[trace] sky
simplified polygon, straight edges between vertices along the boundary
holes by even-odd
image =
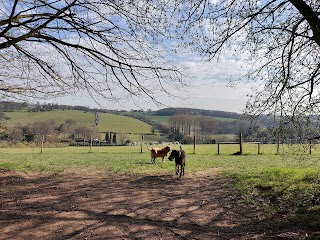
[[[194,60],[184,61],[180,63],[187,68],[190,75],[195,76],[188,91],[190,92],[188,99],[180,103],[190,107],[212,110],[217,110],[241,113],[244,109],[247,101],[247,96],[250,92],[250,86],[243,84],[236,84],[231,86],[230,81],[234,83],[246,73],[243,69],[241,60],[237,61],[229,57],[230,53],[227,53],[219,59],[219,61],[213,59],[209,62],[196,58],[190,58]]]
[[[34,86],[41,91],[43,86],[50,89],[46,93],[52,91],[50,87],[58,86],[65,90],[63,84],[42,83],[43,76],[48,76],[53,82],[57,79],[68,82],[67,89],[72,88],[92,86],[96,91],[109,88],[112,94],[115,85],[123,88],[124,84],[133,93],[140,87],[135,87],[135,76],[142,76],[147,86],[153,89],[161,89],[162,82],[156,88],[158,72],[145,70],[157,66],[171,67],[171,62],[167,61],[165,49],[173,48],[172,56],[178,51],[188,51],[188,45],[193,45],[196,50],[203,50],[208,49],[204,53],[216,56],[206,45],[213,46],[211,36],[218,36],[216,50],[222,51],[234,47],[244,51],[245,32],[252,33],[260,29],[259,19],[256,15],[259,28],[255,30],[255,21],[250,25],[247,20],[242,19],[247,15],[240,12],[244,9],[251,10],[252,6],[240,5],[223,10],[209,9],[208,13],[213,13],[209,21],[205,16],[207,11],[200,7],[198,16],[194,6],[191,11],[188,4],[178,9],[175,1],[171,8],[163,6],[170,6],[170,1],[152,6],[148,2],[128,1],[130,4],[114,8],[113,4],[103,6],[100,13],[95,13],[96,8],[88,8],[84,15],[84,9],[79,10],[79,18],[90,26],[89,33],[97,30],[103,29],[106,34],[100,40],[97,36],[89,38],[91,34],[85,35],[86,31],[71,31],[70,36],[66,30],[70,28],[61,26],[65,26],[66,22],[60,23],[60,17],[44,30],[46,36],[54,26],[59,26],[57,31],[52,31],[52,37],[58,37],[59,41],[38,41],[42,34],[35,36],[38,40],[28,41],[20,46],[23,50],[16,51],[17,48],[7,48],[1,56],[10,56],[2,59],[8,65],[2,68],[2,76],[9,85],[19,85],[19,90],[26,85],[26,90]],[[191,77],[186,80],[189,86],[184,89],[178,89],[182,98],[172,98],[165,96],[155,99],[165,105],[159,106],[140,100],[135,103],[129,99],[119,104],[99,99],[100,106],[85,93],[81,92],[74,95],[48,100],[42,102],[72,105],[81,105],[93,108],[98,108],[127,110],[134,109],[155,110],[165,107],[186,107],[235,112],[241,113],[246,105],[248,94],[253,94],[249,85],[245,84],[240,84],[230,87],[229,80],[243,77],[246,69],[242,64],[241,56],[236,56],[237,62],[231,52],[225,52],[218,61],[214,60],[207,62],[192,54],[188,55],[184,52],[184,56],[178,57],[178,64],[185,69],[185,75]],[[268,53],[269,58],[276,58],[275,48],[268,48],[262,38],[255,34],[249,41],[247,46],[255,53],[254,57],[260,58],[260,54],[254,46],[258,42],[260,51]],[[37,13],[48,12],[42,7],[36,8],[33,4],[37,5],[37,1],[18,1],[19,7],[14,9],[23,9],[19,16],[24,20],[28,17],[35,17],[27,13]],[[20,24],[2,25],[3,30],[9,26],[14,26],[12,33],[8,31],[9,35],[0,41],[6,41],[13,36],[17,39],[24,39],[26,29],[39,23],[25,20],[31,24],[27,28],[23,27],[19,30]],[[2,7],[1,12],[9,18],[12,6],[11,1],[0,1]],[[61,52],[64,48],[56,44],[65,40],[65,47],[74,44],[84,45],[81,49],[71,49]],[[133,83],[126,79],[131,76],[134,69],[138,69],[144,74],[136,74],[132,77]],[[265,17],[262,13],[261,18],[267,19],[279,15],[270,13],[268,8]],[[54,6],[61,6],[68,1],[54,1]],[[223,6],[219,0],[210,0],[204,2],[219,3],[215,6]],[[269,20],[260,26],[269,31]],[[272,24],[281,24],[285,18],[279,17],[279,22],[272,20]],[[124,70],[125,74],[121,75],[122,71],[127,64],[137,65]],[[79,78],[75,73],[75,65],[79,66]],[[107,74],[106,66],[116,71]],[[288,66],[295,65],[297,61],[288,62]],[[262,5],[260,0],[252,10]],[[231,38],[225,43],[225,34]],[[231,14],[229,20],[229,13],[239,13],[236,17]],[[52,73],[50,69],[57,70],[58,74]],[[54,42],[55,47],[51,46],[47,42]],[[239,26],[232,30],[233,23]],[[170,82],[169,89],[175,90]],[[295,11],[288,7],[288,13]],[[34,54],[32,62],[29,53]],[[138,13],[146,13],[142,18]],[[173,14],[169,14],[172,9],[176,10]],[[85,79],[85,81],[76,82],[79,79]],[[40,67],[34,62],[43,64]],[[217,13],[218,21],[214,21]],[[237,43],[243,39],[242,45]],[[195,21],[198,17],[202,22]],[[248,14],[247,19],[253,19]],[[190,19],[192,24],[188,21],[182,19]],[[276,37],[274,41],[281,41]],[[185,15],[183,10],[188,10]],[[90,51],[84,50],[91,47]],[[181,48],[175,48],[176,44]],[[97,54],[104,50],[103,54]],[[260,60],[257,64],[263,64]],[[223,40],[219,41],[221,35]],[[70,58],[74,63],[70,63]],[[254,31],[250,30],[253,26]]]
[[[244,110],[247,100],[246,96],[249,92],[250,88],[243,84],[236,85],[231,88],[229,82],[230,78],[241,77],[244,73],[241,63],[241,58],[238,58],[238,61],[234,60],[231,52],[226,51],[220,58],[219,61],[213,60],[209,62],[202,59],[194,53],[189,54],[185,52],[180,56],[178,56],[178,64],[185,69],[184,74],[190,77],[185,79],[188,86],[184,89],[179,89],[179,94],[181,98],[171,98],[165,95],[156,99],[165,105],[158,106],[149,101],[149,102],[141,100],[138,102],[134,102],[129,99],[124,102],[114,103],[107,100],[98,99],[99,105],[85,93],[83,92],[70,96],[48,100],[46,102],[70,105],[79,105],[94,108],[116,109],[123,110],[140,109],[149,110],[147,109],[155,110],[166,107],[182,107],[197,108],[211,110],[216,110],[241,113]],[[214,4],[218,0],[209,0]],[[71,41],[78,41],[78,39],[71,38]]]
[[[165,105],[158,106],[149,102],[139,102],[138,105],[129,100],[125,102],[115,103],[105,100],[99,100],[101,107],[85,93],[53,99],[45,102],[47,102],[70,105],[75,105],[86,106],[92,108],[101,108],[123,110],[139,109],[148,110],[158,110],[162,108],[169,107],[197,108],[202,109],[241,113],[245,108],[246,103],[248,99],[247,96],[251,91],[250,86],[240,83],[234,86],[230,87],[230,79],[238,77],[244,74],[244,71],[241,65],[241,60],[237,61],[231,58],[226,57],[221,57],[219,61],[213,60],[209,62],[195,57],[186,57],[182,58],[180,65],[185,68],[186,74],[192,78],[186,80],[188,85],[182,92],[181,98],[175,98],[165,97],[157,99]]]

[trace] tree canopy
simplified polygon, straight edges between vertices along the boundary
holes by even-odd
[[[71,0],[32,1],[24,0],[7,1],[1,0],[0,5],[0,59],[2,67],[0,71],[0,95],[7,96],[45,97],[74,92],[85,89],[94,97],[99,96],[117,101],[123,98],[130,97],[137,101],[141,98],[147,97],[157,103],[161,102],[162,92],[171,95],[175,94],[169,89],[180,89],[184,86],[183,71],[179,67],[177,53],[194,51],[211,60],[222,56],[227,49],[234,51],[232,57],[245,62],[243,69],[247,70],[246,78],[257,85],[246,108],[251,113],[267,112],[290,116],[305,114],[318,114],[320,100],[319,96],[320,48],[320,2],[316,0],[249,0],[245,1],[197,0],[138,1],[124,0],[107,1]]]
[[[251,113],[260,112],[275,113],[290,117],[301,115],[318,113],[319,106],[320,46],[320,2],[315,0],[288,0],[250,1],[225,1],[217,8],[214,26],[218,26],[215,32],[216,37],[207,49],[210,56],[216,56],[226,45],[236,45],[234,49],[248,55],[247,60],[249,64],[247,78],[257,83],[258,87],[248,104],[248,109]],[[220,24],[221,19],[225,19],[225,23]]]
[[[139,98],[146,97],[157,103],[161,101],[156,97],[163,92],[170,95],[167,86],[182,86],[181,73],[178,67],[170,63],[170,47],[167,41],[171,36],[170,27],[170,20],[160,16],[167,13],[164,3],[159,3],[144,1],[106,1],[66,0],[34,1],[22,0],[8,1],[2,0],[0,4],[0,59],[2,67],[0,71],[0,92],[1,96],[47,98],[86,90],[94,99],[98,96],[117,101],[130,97],[137,102]]]
[[[315,115],[319,115],[320,99],[319,95],[320,85],[320,1],[314,0],[274,0],[264,1],[249,0],[247,1],[221,1],[212,8],[210,19],[212,26],[212,40],[206,45],[206,52],[211,58],[219,56],[224,49],[229,48],[234,50],[235,58],[238,54],[247,57],[244,67],[247,71],[246,78],[256,84],[247,106],[248,113],[253,114],[267,113],[280,116],[280,125],[293,121],[310,121],[314,123]]]
[[[292,126],[296,126],[298,131],[304,131],[304,136],[318,134],[312,130],[319,114],[320,67],[320,1],[314,0],[279,0],[261,1],[253,0],[243,1],[231,0],[229,1],[220,1],[212,7],[208,14],[212,28],[211,31],[212,37],[204,46],[204,53],[211,58],[218,57],[228,48],[234,50],[234,57],[246,58],[243,68],[247,70],[246,79],[255,85],[246,107],[247,113],[255,115],[265,113],[276,116],[278,123],[279,130],[283,131],[287,122],[294,125],[288,124],[289,132],[293,130]]]

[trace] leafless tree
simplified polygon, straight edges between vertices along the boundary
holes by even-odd
[[[8,127],[6,131],[8,135],[8,139],[13,143],[15,144],[24,140],[23,131],[22,127],[18,125],[13,125],[9,127]]]
[[[213,118],[214,117],[197,115],[193,116],[188,114],[179,114],[170,117],[169,122],[170,126],[173,131],[174,135],[182,135],[186,136],[192,134],[200,138],[204,141],[206,137],[213,134],[216,134],[218,129],[219,129],[219,121]]]
[[[84,126],[80,126],[76,127],[73,131],[74,136],[77,138],[82,139],[88,141],[91,139],[91,136],[95,137],[96,136],[96,132],[91,128]]]
[[[64,138],[65,137],[71,134],[73,129],[76,127],[76,121],[71,119],[67,119],[64,123],[59,126],[58,131],[63,134]]]
[[[193,13],[200,16],[198,20],[207,26],[207,31],[200,31],[206,37],[193,38],[193,45],[210,59],[218,58],[228,51],[233,51],[233,58],[244,61],[243,69],[246,73],[244,78],[256,84],[247,104],[247,112],[251,115],[257,115],[264,113],[280,116],[276,118],[279,122],[278,126],[282,126],[289,122],[299,122],[319,114],[320,100],[319,96],[320,86],[320,0],[266,0],[260,1],[256,0],[238,1],[234,0],[220,1],[204,1],[199,1],[199,7]],[[311,124],[314,119],[309,120]]]
[[[0,128],[2,128],[2,123],[6,118],[6,117],[5,113],[1,112],[0,113]]]
[[[227,0],[192,0],[142,1],[121,0],[109,1],[69,0],[35,1],[21,0],[8,1],[1,0],[0,5],[0,59],[2,67],[0,71],[0,92],[2,96],[17,96],[46,97],[87,90],[92,97],[99,96],[116,101],[130,96],[138,102],[145,96],[158,103],[163,92],[170,93],[169,89],[178,89],[183,84],[181,71],[172,63],[175,51],[198,51],[209,59],[218,58],[227,50],[234,50],[234,58],[246,58],[247,65],[242,67],[247,73],[246,77],[258,84],[247,106],[248,112],[255,114],[263,112],[274,113],[292,119],[296,117],[317,114],[320,100],[319,96],[320,48],[320,0],[249,0],[245,1]]]
[[[53,121],[51,120],[47,120],[45,121],[37,121],[33,123],[33,128],[32,126],[33,131],[35,134],[39,142],[42,138],[46,141],[48,140],[48,136],[53,135],[55,132],[55,125]]]
[[[121,133],[117,136],[119,136],[119,140],[122,146],[123,145],[126,143],[126,142],[128,138],[128,134],[126,133]]]
[[[109,1],[69,0],[32,1],[26,0],[1,0],[0,5],[0,60],[1,64],[0,77],[0,93],[2,97],[48,98],[66,94],[75,93],[85,89],[96,101],[101,97],[119,102],[124,98],[130,97],[138,103],[143,98],[147,98],[155,103],[161,103],[157,97],[165,93],[172,96],[168,90],[183,85],[182,75],[178,67],[172,64],[169,55],[172,49],[169,41],[174,35],[171,29],[174,3],[122,0]]]
[[[212,41],[208,42],[206,50],[211,58],[216,57],[227,48],[233,48],[235,56],[242,53],[248,56],[247,60],[248,66],[244,66],[248,71],[246,77],[256,82],[258,87],[248,103],[247,110],[251,113],[274,113],[292,119],[301,115],[307,115],[318,114],[320,100],[319,96],[320,84],[320,1],[316,0],[275,0],[265,1],[249,0],[247,1],[222,1],[211,9],[210,18],[212,25]]]

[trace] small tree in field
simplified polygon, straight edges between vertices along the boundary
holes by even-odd
[[[33,123],[32,128],[35,135],[39,142],[43,137],[46,142],[48,138],[48,137],[53,134],[55,133],[55,126],[53,121],[47,120],[49,121],[37,121]]]
[[[122,146],[123,145],[126,143],[128,135],[127,133],[120,133],[119,138],[119,140]]]
[[[110,137],[108,131],[105,135],[105,139],[106,143],[110,143]]]
[[[24,140],[23,130],[21,126],[17,125],[16,125],[9,127],[6,131],[7,135],[8,133],[8,138],[11,142],[15,144]]]
[[[117,135],[118,134],[114,133],[112,139],[112,143],[116,145],[117,143]]]
[[[91,128],[84,126],[80,126],[76,127],[73,131],[73,133],[76,139],[80,139],[87,140],[91,139],[91,136],[95,136],[96,135],[95,131]]]
[[[5,113],[1,112],[0,113],[0,128],[2,128],[2,123],[6,118]]]

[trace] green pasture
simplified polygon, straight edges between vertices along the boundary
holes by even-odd
[[[0,148],[0,166],[4,168],[6,164],[14,170],[23,171],[33,170],[36,171],[55,171],[60,172],[75,167],[87,167],[101,169],[107,169],[113,171],[143,173],[144,169],[141,165],[149,165],[149,152],[146,146],[142,146],[142,154],[141,152],[141,146],[123,146],[91,147],[67,147],[58,148],[49,148],[44,147],[42,155],[40,152],[40,147],[35,146],[31,147],[17,148]],[[307,170],[320,168],[320,161],[317,160],[320,156],[320,146],[312,146],[312,155],[309,155],[309,146],[300,146],[299,150],[301,154],[293,154],[294,150],[298,153],[298,146],[292,147],[286,145],[281,146],[277,155],[277,146],[274,144],[267,144],[260,146],[261,154],[257,154],[258,144],[244,144],[243,145],[243,155],[239,156],[233,154],[239,150],[239,145],[223,144],[220,145],[220,155],[217,155],[217,144],[197,145],[184,145],[183,148],[186,152],[188,157],[188,172],[194,172],[211,168],[219,168],[221,172],[236,173],[260,172],[272,168],[279,168],[302,169]],[[166,169],[171,170],[171,166],[169,163],[164,166],[156,164],[151,169],[147,166],[147,170],[162,171]],[[172,148],[179,148],[179,145],[171,145]],[[125,163],[126,167],[122,167]],[[162,145],[156,146],[161,147]]]
[[[189,176],[198,171],[214,168],[219,173],[226,177],[245,201],[272,212],[282,211],[291,216],[299,216],[300,219],[307,218],[310,226],[314,227],[320,219],[320,146],[312,146],[312,155],[309,154],[309,146],[296,145],[290,146],[281,146],[277,154],[277,146],[273,144],[262,145],[262,154],[257,154],[257,144],[243,144],[244,155],[231,155],[238,151],[238,145],[220,145],[221,154],[217,156],[217,145],[197,145],[195,149],[193,145],[184,145],[183,148],[187,154],[186,176]],[[106,170],[123,174],[133,174],[152,175],[173,174],[174,162],[167,161],[163,164],[159,158],[155,164],[151,164],[149,152],[144,145],[140,154],[141,146],[135,146],[119,147],[106,147],[81,147],[44,148],[41,155],[39,147],[27,148],[0,148],[0,168],[23,172],[39,172],[45,174],[60,174],[64,172],[94,172],[98,174],[104,174]],[[180,146],[172,145],[173,149]]]
[[[19,124],[24,125],[28,123],[32,123],[38,121],[42,121],[53,120],[57,126],[63,123],[69,119],[75,120],[77,124],[85,126],[90,127],[95,123],[95,115],[90,112],[86,112],[71,110],[53,110],[55,111],[39,112],[5,112],[5,115],[11,119],[3,121],[4,126],[8,125]],[[132,133],[151,133],[151,126],[139,120],[133,118],[120,115],[111,114],[103,113],[99,113],[99,123],[97,127],[96,126],[97,131],[104,132]]]
[[[139,118],[143,118],[151,120],[164,124],[168,124],[169,122],[169,120],[171,116],[164,116],[154,115],[150,112],[133,112],[135,113],[131,113],[135,116]]]
[[[220,117],[214,117],[215,119],[220,121],[223,122],[233,122],[238,120],[236,119],[230,118]]]
[[[94,114],[92,113],[79,111],[69,110],[61,111],[63,110],[53,110],[55,111],[33,112],[25,112],[21,111],[17,112],[5,112],[5,115],[11,119],[9,119],[4,121],[4,125],[21,124],[32,123],[38,121],[42,121],[53,120],[57,125],[60,124],[64,123],[67,119],[71,119],[75,120],[78,124],[81,124],[87,126],[91,126],[94,122]]]
[[[160,161],[150,166],[149,152],[146,145],[142,146],[142,154],[141,152],[141,146],[123,146],[91,147],[67,147],[58,148],[49,148],[44,147],[42,155],[38,146],[19,148],[0,148],[0,167],[20,171],[61,172],[83,167],[94,168],[97,170],[103,170],[107,169],[111,171],[127,173],[143,173],[147,172],[156,173],[166,171],[172,171],[172,163],[160,164]],[[243,146],[243,156],[231,155],[239,150],[239,145],[224,144],[220,145],[220,155],[217,155],[217,144],[197,145],[184,145],[183,148],[186,151],[188,160],[187,172],[194,172],[211,168],[219,168],[221,172],[234,175],[238,174],[259,173],[272,169],[288,169],[309,171],[320,168],[320,146],[313,146],[311,155],[308,154],[309,146],[301,146],[300,150],[300,155],[296,154],[292,154],[293,150],[290,146],[281,146],[277,155],[277,148],[275,144],[268,144],[260,146],[261,154],[257,154],[257,144],[245,144]],[[173,145],[170,147],[178,149],[179,145]],[[294,151],[298,152],[297,145]]]
[[[151,115],[147,117],[151,118],[150,119],[161,123],[164,124],[169,124],[169,120],[171,116],[163,116]],[[236,119],[220,117],[211,117],[219,121],[224,122],[232,122],[236,121]]]
[[[98,130],[101,131],[111,131],[121,133],[151,133],[151,126],[148,124],[136,119],[129,117],[120,115],[105,113],[103,114],[99,114],[100,123],[98,126]]]
[[[170,120],[171,116],[169,116],[153,115],[152,113],[148,112],[135,112],[134,115],[138,117],[142,117],[145,118],[161,123],[165,125],[168,125]],[[221,117],[215,117],[213,116],[211,117],[219,121],[224,122],[233,122],[237,120],[237,119]]]
[[[168,125],[169,123],[170,116],[160,116],[153,115],[149,116],[150,119],[154,121],[159,122],[163,124]]]

